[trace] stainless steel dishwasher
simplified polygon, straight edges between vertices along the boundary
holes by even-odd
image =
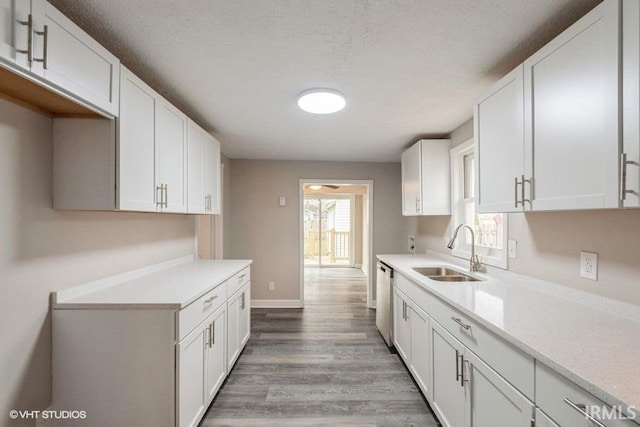
[[[382,262],[378,261],[377,266],[376,295],[376,324],[379,331],[389,347],[393,347],[392,309],[393,311],[392,298],[392,291],[393,269]]]

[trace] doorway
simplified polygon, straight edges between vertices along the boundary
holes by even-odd
[[[316,194],[304,192],[304,262],[305,268],[314,267],[322,268],[333,267],[355,267],[355,257],[356,253],[354,228],[356,222],[355,195],[342,195]]]
[[[372,232],[372,192],[373,182],[368,180],[342,180],[300,179],[300,300],[305,303],[305,282],[317,284],[322,277],[339,275],[365,277],[367,294],[366,307],[374,307],[373,281],[370,273],[373,269]],[[317,287],[306,290],[316,295]]]

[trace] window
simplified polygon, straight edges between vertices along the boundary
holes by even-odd
[[[507,268],[506,245],[507,215],[500,213],[476,213],[475,197],[476,187],[475,159],[473,139],[451,149],[452,193],[452,234],[456,227],[463,223],[472,226],[475,231],[476,252],[482,263],[502,268]],[[461,230],[452,253],[453,256],[469,259],[471,251],[471,237],[469,231]]]

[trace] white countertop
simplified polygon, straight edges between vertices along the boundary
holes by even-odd
[[[176,266],[111,285],[107,287],[66,298],[62,297],[62,292],[58,293],[58,298],[54,298],[53,309],[80,309],[84,308],[103,309],[181,309],[251,264],[251,260],[199,260],[180,264]]]
[[[622,303],[513,273],[491,269],[489,273],[471,273],[484,280],[480,282],[439,282],[431,280],[412,270],[412,267],[435,265],[453,266],[465,272],[468,262],[461,264],[450,257],[435,255],[378,255],[379,259],[424,288],[543,363],[551,367],[605,402],[613,406],[640,408],[640,307]]]

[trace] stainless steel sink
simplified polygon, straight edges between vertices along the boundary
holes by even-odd
[[[462,274],[455,270],[449,268],[443,267],[415,267],[413,270],[425,276],[454,276]]]
[[[470,276],[462,275],[458,275],[452,276],[454,275],[450,276],[427,276],[428,278],[436,281],[447,282],[472,282],[479,281],[481,280]]]
[[[469,282],[482,281],[480,279],[467,275],[457,270],[446,267],[435,266],[433,267],[414,267],[413,270],[423,275],[432,280],[444,282]]]

